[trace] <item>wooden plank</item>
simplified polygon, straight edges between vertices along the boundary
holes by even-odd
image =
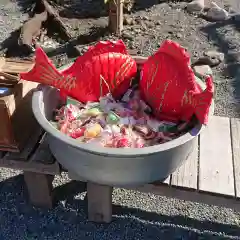
[[[54,178],[54,176],[37,173],[29,172],[24,172],[24,178],[28,191],[29,198],[31,203],[35,206],[39,207],[43,207],[52,208],[53,204],[52,190],[53,190],[52,182]]]
[[[12,85],[16,84],[19,80],[20,80],[18,76],[11,74],[6,73],[4,72],[0,72],[0,81],[1,85],[3,83],[8,83]]]
[[[90,221],[102,223],[110,223],[112,219],[112,192],[113,188],[109,186],[101,185],[89,182],[87,184],[88,210],[88,217]]]
[[[188,157],[185,163],[183,163],[183,165],[172,174],[171,183],[172,186],[184,187],[186,188],[197,189],[198,166],[198,139],[197,137],[194,141],[192,148],[192,151]]]
[[[27,72],[31,70],[34,65],[34,62],[32,61],[20,60],[22,61],[12,59],[8,59],[8,58],[1,57],[0,60],[0,70],[1,72],[12,73],[18,73],[16,74],[23,72]]]
[[[234,179],[233,174],[232,153],[230,131],[230,118],[220,117],[215,116],[211,118],[208,126],[203,132],[200,136],[200,148],[199,171],[199,190],[209,192],[222,194],[226,195],[235,196],[234,191]]]
[[[40,137],[43,133],[43,129],[39,127],[39,128],[35,129],[37,130],[32,134],[32,136],[28,141],[26,145],[23,150],[19,153],[15,152],[9,152],[3,157],[7,160],[13,160],[24,161],[28,161],[31,153],[33,152]]]
[[[240,211],[240,201],[234,197],[229,197],[225,195],[212,194],[205,192],[200,192],[193,190],[181,188],[183,189],[181,189],[174,187],[169,187],[166,185],[158,185],[158,186],[151,184],[141,186],[132,188],[126,188],[133,190],[142,192],[155,194],[172,198],[176,198],[182,200],[201,203],[223,207],[229,208],[233,209],[237,211]]]
[[[61,173],[61,170],[59,165],[57,161],[56,161],[52,164],[45,164],[34,162],[31,161],[31,162],[11,160],[6,160],[5,158],[1,158],[0,161],[0,167],[8,168],[18,170],[22,170],[30,172],[46,174],[53,175],[57,175]]]
[[[30,161],[33,162],[47,164],[52,164],[56,161],[54,157],[53,157],[49,148],[48,140],[48,136],[45,132],[44,134],[40,140],[39,145],[39,146],[34,153],[31,158]]]
[[[61,173],[60,164],[56,161],[50,164],[52,156],[51,151],[50,153],[49,148],[45,149],[41,144],[36,147],[34,147],[35,152],[33,152],[29,160],[30,161],[19,161],[19,157],[17,160],[15,160],[5,156],[10,154],[11,153],[7,153],[3,158],[0,158],[0,167],[11,168],[11,169],[22,170],[29,172],[41,173],[43,174],[56,175]],[[46,162],[47,160],[47,164],[43,161],[45,160],[40,160],[41,158],[45,159]],[[40,155],[37,154],[39,153]]]
[[[240,119],[232,118],[231,121],[231,129],[232,141],[233,159],[234,173],[235,187],[235,191],[236,197],[240,198]]]

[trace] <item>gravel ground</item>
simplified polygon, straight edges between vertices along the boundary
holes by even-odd
[[[19,239],[108,239],[155,239],[240,239],[240,213],[227,209],[192,203],[171,199],[150,194],[146,194],[120,189],[115,189],[113,197],[114,207],[114,221],[108,225],[101,225],[88,222],[86,214],[85,187],[74,183],[70,183],[68,178],[64,175],[55,178],[54,184],[57,197],[57,206],[52,210],[42,210],[31,207],[27,202],[22,175],[18,172],[0,168],[0,240]],[[210,23],[195,15],[188,14],[183,10],[184,2],[164,3],[153,6],[154,1],[150,0],[144,2],[150,6],[146,11],[141,10],[144,6],[140,4],[135,7],[135,13],[126,15],[129,19],[124,32],[124,40],[130,49],[136,49],[138,53],[147,56],[153,53],[165,38],[170,38],[179,42],[189,50],[193,59],[199,58],[205,50],[216,50],[225,53],[225,62],[213,69],[215,77],[216,89],[216,114],[227,116],[238,116],[240,112],[237,105],[240,98],[240,87],[238,79],[240,36],[236,22]],[[97,9],[98,3],[96,6],[88,5],[88,7],[68,7],[68,12],[59,9],[61,15],[75,36],[83,34],[78,40],[78,44],[84,51],[88,45],[100,38],[104,39],[109,37],[104,30],[107,22],[104,9],[99,13],[103,16],[99,19],[77,19],[68,15],[74,9],[77,16],[85,16],[90,14],[92,9]],[[0,6],[0,40],[4,43],[7,38],[11,37],[11,32],[17,31],[23,21],[27,19],[27,15],[20,12],[20,7],[8,0],[2,0]],[[63,49],[48,54],[60,65],[71,60]],[[221,5],[236,10],[239,0],[216,0]],[[78,1],[90,3],[92,1]],[[106,35],[101,37],[102,32]]]
[[[112,224],[94,224],[87,221],[85,194],[85,186],[70,181],[65,174],[60,177],[56,177],[54,181],[55,191],[57,198],[57,205],[53,210],[47,211],[42,210],[31,207],[26,201],[26,194],[24,190],[23,177],[17,172],[1,169],[0,172],[0,197],[1,201],[0,208],[0,240],[19,239],[59,239],[95,239],[108,240],[127,239],[131,240],[160,239],[177,239],[240,239],[240,214],[228,209],[214,207],[171,199],[154,195],[135,192],[122,189],[115,189],[113,195],[113,201],[114,205],[113,212],[114,215]]]

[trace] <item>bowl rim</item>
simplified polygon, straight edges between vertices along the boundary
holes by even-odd
[[[206,126],[199,123],[192,129],[188,132],[181,136],[173,140],[160,144],[152,146],[141,148],[109,148],[103,147],[93,143],[80,143],[76,140],[55,129],[45,116],[43,109],[44,109],[43,102],[44,89],[50,88],[48,89],[54,88],[49,86],[44,86],[40,89],[38,89],[33,93],[32,102],[32,107],[35,118],[48,134],[58,140],[62,141],[72,147],[92,154],[104,156],[109,156],[121,158],[132,157],[138,157],[155,154],[161,152],[170,150],[185,144],[190,141],[197,137],[200,133],[200,132],[204,130]],[[214,109],[214,100],[213,100],[209,110],[209,119],[213,115]],[[71,65],[72,63],[65,65],[59,69],[60,71]]]

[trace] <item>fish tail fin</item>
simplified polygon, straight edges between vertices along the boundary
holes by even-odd
[[[195,114],[201,124],[207,124],[208,122],[208,117],[209,111],[212,101],[214,93],[214,87],[213,80],[211,76],[207,76],[205,80],[206,84],[206,89],[202,92],[195,95],[195,99],[196,103],[195,108]]]
[[[33,67],[29,72],[21,73],[20,74],[20,78],[24,80],[42,83],[56,87],[58,87],[57,84],[58,80],[62,78],[63,77],[62,75],[56,68],[53,64],[51,60],[50,60],[42,49],[43,48],[37,48],[35,54],[35,63]]]

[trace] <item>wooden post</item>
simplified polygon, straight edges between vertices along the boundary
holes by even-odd
[[[109,3],[109,27],[110,31],[114,32],[115,33],[120,36],[123,29],[123,1],[125,0],[110,0]]]
[[[88,219],[91,221],[101,223],[110,223],[112,219],[112,192],[113,188],[109,186],[101,185],[89,182],[87,184],[88,210]]]
[[[52,208],[53,204],[52,193],[52,187],[53,189],[52,182],[55,176],[51,175],[47,175],[38,173],[24,171],[24,178],[28,191],[29,199],[31,203],[35,206],[39,207],[43,207]]]

